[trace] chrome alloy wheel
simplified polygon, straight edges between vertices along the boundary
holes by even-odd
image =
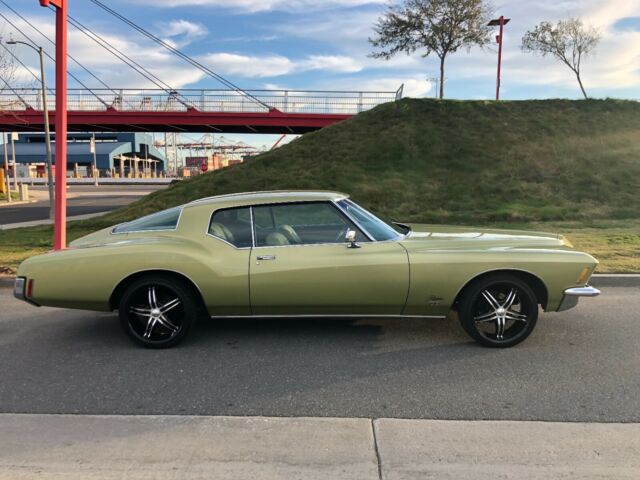
[[[182,302],[179,298],[173,298],[167,301],[159,302],[156,290],[156,286],[148,286],[147,302],[144,308],[133,306],[130,307],[130,312],[140,317],[142,324],[146,323],[142,337],[146,339],[151,339],[153,334],[160,335],[165,335],[168,333],[171,337],[178,333],[180,326],[180,322],[170,316],[169,312],[180,306]]]
[[[119,313],[121,326],[127,335],[136,343],[147,348],[169,348],[181,342],[191,328],[206,311],[204,305],[195,288],[190,285],[185,281],[174,276],[159,274],[148,274],[134,281],[126,288],[119,302]]]
[[[171,342],[174,338],[179,335],[185,324],[185,303],[178,288],[173,288],[163,282],[141,284],[129,294],[124,309],[126,326],[130,334],[138,341],[148,346],[160,346],[160,344]]]
[[[526,294],[513,284],[492,284],[481,290],[477,296],[472,309],[475,328],[479,335],[493,342],[509,342],[515,340],[525,332],[531,315],[531,310],[535,307],[537,313],[537,305],[532,305]]]

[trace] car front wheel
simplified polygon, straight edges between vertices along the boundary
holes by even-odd
[[[502,348],[514,346],[527,338],[535,327],[538,316],[538,301],[532,289],[523,281],[514,275],[501,274],[486,277],[470,285],[464,292],[459,303],[458,314],[463,328],[476,342],[484,346]]]
[[[136,279],[126,290],[119,305],[119,315],[122,328],[133,341],[140,345],[150,348],[165,348],[173,346],[181,341],[195,322],[199,312],[197,298],[189,288],[180,282],[172,278],[156,275]]]

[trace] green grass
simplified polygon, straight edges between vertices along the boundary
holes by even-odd
[[[0,202],[6,202],[7,198],[7,197],[6,193],[4,193],[0,192]],[[14,200],[18,200],[19,198],[19,194],[16,192],[11,192],[11,198]]]
[[[181,182],[103,217],[71,224],[70,237],[206,196],[245,191],[281,189],[328,189],[349,192],[357,202],[390,219],[411,222],[492,225],[550,229],[568,234],[577,247],[593,253],[604,262],[599,271],[640,271],[640,103],[614,100],[554,100],[502,102],[405,99],[399,102],[386,104],[341,123],[304,136],[272,152],[268,152],[248,162]],[[0,265],[15,265],[23,249],[48,248],[49,229],[42,228],[19,232],[0,232]]]

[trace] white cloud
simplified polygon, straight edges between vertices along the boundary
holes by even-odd
[[[280,76],[307,71],[319,70],[344,73],[352,73],[360,71],[363,67],[354,59],[344,56],[336,56],[312,55],[300,60],[292,60],[287,57],[279,55],[253,56],[229,53],[212,53],[202,58],[216,71],[222,74],[254,78],[263,78]]]
[[[201,71],[185,63],[162,48],[150,42],[139,43],[129,38],[109,32],[97,31],[93,29],[108,44],[116,48],[157,76],[173,88],[180,88],[200,80],[204,75]],[[74,58],[91,71],[112,88],[158,88],[154,83],[135,72],[128,66],[77,29],[71,28],[68,33],[69,41],[69,52]],[[186,37],[194,38],[202,34],[204,27],[194,23],[179,20],[167,23],[170,35],[181,36],[183,41]],[[37,17],[28,19],[37,29],[49,38],[55,38],[55,25],[50,21]],[[55,52],[53,46],[38,35],[24,22],[17,20],[16,25],[20,30],[33,36],[34,41],[41,42],[46,51],[53,57]],[[15,52],[23,62],[30,62],[30,68],[39,75],[39,69],[36,65],[37,58],[29,48],[18,45]],[[85,84],[94,87],[100,86],[96,80],[87,76],[71,59],[68,64],[70,72],[82,79]],[[53,62],[46,58],[46,63],[49,69],[48,76],[53,79]],[[68,83],[72,89],[78,85],[71,77]],[[15,39],[24,40],[18,32],[12,32]],[[21,80],[25,78],[24,71]]]
[[[184,47],[197,39],[205,36],[209,33],[207,29],[204,25],[181,19],[168,22],[162,22],[158,23],[156,30],[158,30],[160,35],[166,37],[165,41],[171,41],[175,46]]]
[[[321,70],[346,73],[353,73],[361,71],[364,67],[356,60],[346,56],[324,55],[313,55],[298,63],[299,68],[302,70]]]
[[[205,56],[203,59],[216,71],[222,74],[227,74],[248,77],[271,77],[285,75],[293,72],[295,67],[293,62],[287,57],[278,55],[270,55],[260,57],[228,53],[214,53]]]
[[[337,82],[336,87],[341,89],[359,91],[388,92],[396,92],[402,84],[403,88],[403,97],[422,97],[434,94],[435,85],[428,81],[425,76],[414,75],[412,76],[402,76],[384,77],[368,79],[344,79]]]
[[[298,11],[321,10],[336,8],[354,7],[372,4],[386,4],[389,0],[324,0],[320,1],[316,0],[163,0],[160,2],[153,0],[134,0],[136,3],[165,8],[200,7],[207,7],[227,9],[236,11],[253,12],[251,13],[276,10],[283,11]]]

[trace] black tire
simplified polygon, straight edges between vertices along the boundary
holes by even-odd
[[[486,347],[501,348],[511,347],[525,340],[535,328],[538,316],[538,301],[535,294],[528,284],[516,276],[508,274],[494,274],[483,278],[466,287],[459,302],[458,315],[463,328],[477,343]]]
[[[158,275],[148,275],[137,280],[128,286],[120,302],[119,309],[120,323],[126,334],[137,344],[149,348],[169,348],[181,342],[190,329],[196,322],[201,312],[201,301],[192,288],[179,280],[168,276]]]

